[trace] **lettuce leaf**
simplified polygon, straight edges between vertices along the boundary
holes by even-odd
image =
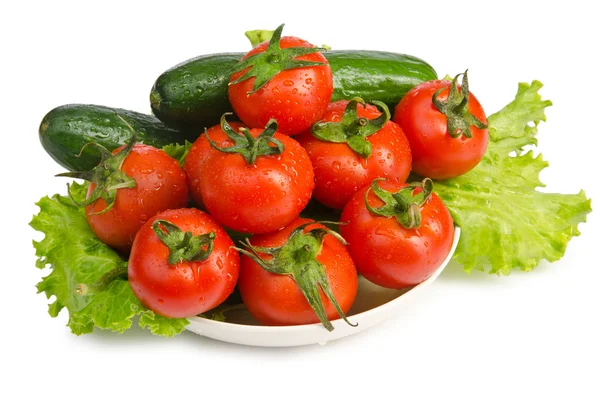
[[[183,167],[186,158],[192,146],[192,143],[186,140],[184,144],[175,143],[164,146],[162,149],[164,151],[170,156],[177,160],[180,164],[181,167]]]
[[[121,333],[130,328],[135,318],[139,318],[139,325],[150,330],[154,334],[169,337],[181,333],[189,322],[185,319],[167,319],[144,308],[135,296],[126,280],[118,279],[113,281],[103,290],[82,295],[75,293],[76,287],[80,284],[92,284],[107,272],[115,268],[127,266],[126,261],[96,237],[89,227],[82,208],[77,207],[70,198],[59,195],[44,197],[37,203],[41,211],[33,217],[30,226],[46,235],[42,240],[33,242],[37,257],[37,267],[42,269],[50,265],[51,271],[37,286],[38,293],[45,293],[48,299],[56,298],[49,306],[49,314],[55,318],[64,307],[69,311],[68,325],[74,334],[79,335],[92,332],[95,327]],[[76,199],[84,200],[87,189],[87,184],[72,183],[71,193]]]
[[[550,262],[560,259],[564,254],[568,243],[573,236],[579,235],[578,224],[586,221],[586,216],[591,210],[591,202],[582,190],[576,194],[541,193],[536,188],[545,186],[539,179],[539,173],[549,165],[540,155],[535,156],[531,150],[525,151],[525,146],[537,144],[538,123],[546,120],[544,110],[552,102],[542,99],[538,92],[543,85],[538,81],[534,81],[530,84],[521,83],[514,100],[498,112],[488,117],[490,139],[487,151],[480,164],[466,174],[449,180],[436,182],[434,190],[443,200],[462,231],[455,258],[467,272],[474,270],[485,271],[488,267],[490,273],[508,275],[514,268],[530,272],[544,259]]]

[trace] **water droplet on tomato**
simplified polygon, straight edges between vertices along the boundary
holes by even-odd
[[[341,167],[341,163],[338,161],[334,161],[332,164],[332,168],[334,172],[339,172]]]
[[[295,87],[292,91],[292,94],[296,94],[298,93],[298,89],[296,88]],[[297,102],[294,103],[297,105]]]
[[[312,78],[307,78],[305,81],[306,84],[309,85],[312,83]]]
[[[294,82],[290,80],[285,80],[283,84],[284,84],[284,86],[290,87],[294,85]]]

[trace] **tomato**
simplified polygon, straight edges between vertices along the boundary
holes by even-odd
[[[203,162],[208,156],[211,149],[206,134],[202,134],[192,145],[186,157],[183,168],[186,175],[189,189],[192,197],[194,201],[198,206],[203,207],[200,189],[201,170]],[[216,125],[207,130],[210,137],[215,143],[220,144],[228,139],[227,135],[223,131],[220,125]],[[229,123],[233,129],[239,132],[240,128],[246,127],[242,123],[233,121]]]
[[[227,153],[221,150],[233,150],[234,142],[231,138],[221,144],[220,151],[213,147],[201,168],[199,185],[202,201],[209,213],[223,225],[238,232],[255,233],[268,233],[281,228],[296,218],[309,202],[314,186],[314,175],[311,163],[306,152],[294,139],[274,131],[277,127],[277,122],[272,122],[264,129],[253,129],[249,131],[250,139],[234,132],[229,128],[232,137],[243,142],[234,145],[240,152]],[[270,139],[282,145],[282,153]],[[261,149],[264,153],[257,155],[256,149]]]
[[[297,37],[284,37],[279,40],[282,25],[270,41],[259,44],[244,56],[239,65],[243,69],[232,74],[228,91],[229,99],[236,115],[248,126],[254,128],[263,128],[272,117],[278,121],[280,134],[293,135],[309,129],[324,113],[333,93],[333,78],[331,69],[325,57],[319,51],[299,56],[295,54],[294,47],[301,51],[315,46]],[[274,66],[295,63],[292,69],[271,71]],[[298,61],[318,62],[323,64],[297,67]],[[245,60],[254,56],[252,69],[246,66]],[[235,83],[247,73],[247,76],[257,74],[257,76]],[[256,84],[262,86],[255,92]],[[267,79],[266,84],[260,85]]]
[[[310,290],[307,294],[322,304],[322,323],[330,328],[329,320],[337,319],[351,308],[357,293],[358,282],[356,269],[345,245],[331,235],[325,233],[321,234],[322,247],[319,248],[318,238],[314,239],[310,233],[317,233],[315,229],[326,229],[324,225],[314,223],[309,219],[298,218],[281,230],[263,235],[254,235],[249,241],[249,246],[254,247],[259,258],[263,261],[275,260],[270,265],[274,267],[283,267],[281,274],[270,272],[261,267],[254,258],[244,255],[241,259],[241,270],[238,286],[244,303],[252,315],[261,323],[267,325],[294,325],[318,323],[320,320],[299,285],[308,283]],[[261,248],[283,247],[284,251],[291,252],[294,259],[286,259],[285,255],[270,255],[259,252]],[[325,285],[317,286],[313,272],[322,269],[321,275],[325,280]],[[341,314],[337,311],[329,297],[323,292],[328,289],[341,308]],[[313,283],[296,280],[301,277],[300,273],[313,277]],[[301,254],[309,252],[308,259]],[[298,234],[291,233],[299,227]],[[301,226],[311,224],[305,228]]]
[[[413,171],[422,176],[437,179],[444,179],[451,178],[464,174],[476,166],[485,154],[488,142],[487,120],[484,110],[474,95],[467,90],[457,86],[456,95],[449,99],[450,86],[454,83],[438,80],[423,83],[410,90],[400,101],[396,107],[393,120],[401,126],[409,141],[413,157]],[[445,114],[440,111],[433,102],[434,94],[440,90],[437,100],[451,104]],[[454,132],[459,136],[453,137],[448,127],[449,114],[457,125],[463,126]],[[462,112],[457,105],[465,95],[468,99],[468,105]],[[464,73],[463,86],[468,86],[466,72]]]
[[[341,209],[357,190],[368,184],[374,179],[380,177],[405,182],[411,170],[411,155],[409,143],[401,128],[395,123],[391,121],[385,121],[376,132],[365,138],[370,145],[368,157],[362,156],[346,142],[332,142],[319,138],[309,131],[298,136],[298,141],[306,150],[313,165],[315,176],[315,188],[312,196],[324,205],[337,209]],[[318,125],[329,122],[339,125],[350,101],[338,101],[330,104],[327,111]],[[363,118],[369,120],[377,119],[383,113],[374,106],[358,104],[356,108],[357,114],[355,119],[358,123]]]
[[[454,236],[453,220],[448,210],[438,196],[433,192],[427,199],[423,189],[393,181],[375,180],[372,184],[359,190],[346,205],[342,213],[340,231],[348,243],[348,249],[360,274],[377,285],[389,288],[401,288],[413,286],[425,280],[438,269],[450,252]],[[408,224],[402,225],[393,214],[403,213],[383,202],[375,192],[383,190],[382,196],[391,203],[395,201],[390,194],[396,192],[404,187],[408,188],[400,195],[417,207],[415,213],[403,212]],[[382,216],[371,212],[365,203],[365,196],[371,207],[378,211],[386,211],[388,216]]]
[[[223,228],[219,225],[206,213],[194,208],[166,210],[157,214],[142,226],[135,238],[128,264],[128,278],[133,292],[145,307],[165,317],[182,318],[199,314],[209,310],[221,304],[233,291],[239,276],[239,254],[233,248],[233,243]],[[190,250],[178,256],[172,254],[175,249],[185,249],[190,247],[181,242],[188,231],[197,239],[203,238],[199,251]],[[161,230],[166,234],[164,238],[173,240],[171,249],[160,237]],[[164,221],[175,226],[168,229]],[[174,260],[170,263],[171,254]]]
[[[129,177],[135,180],[135,188],[117,188],[113,206],[104,212],[107,208],[107,203],[104,198],[100,198],[85,207],[87,220],[93,232],[106,244],[122,252],[127,253],[139,228],[150,218],[160,211],[188,206],[189,194],[185,175],[178,162],[163,151],[153,147],[141,144],[135,144],[122,163],[120,170]],[[88,199],[94,194],[97,184],[91,182],[88,192]],[[119,153],[125,148],[118,148],[113,154]]]

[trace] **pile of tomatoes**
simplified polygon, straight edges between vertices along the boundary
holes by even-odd
[[[332,72],[325,57],[309,43],[296,37],[280,37],[280,31],[269,41],[257,46],[244,56],[230,78],[229,97],[235,113],[222,115],[220,124],[207,129],[193,144],[182,166],[162,150],[134,142],[107,155],[94,172],[85,204],[88,223],[101,241],[129,256],[128,276],[133,292],[146,307],[165,317],[179,318],[201,314],[221,304],[238,287],[244,304],[255,318],[265,325],[288,325],[320,322],[331,330],[330,320],[346,316],[357,294],[358,274],[387,289],[411,287],[428,278],[449,254],[453,239],[453,220],[440,198],[433,193],[432,180],[454,177],[472,169],[484,155],[488,140],[484,112],[474,96],[469,95],[465,71],[462,87],[455,81],[431,81],[413,88],[396,107],[393,119],[387,106],[380,102],[367,103],[359,98],[329,103],[333,92]],[[299,217],[311,199],[342,213],[338,223],[317,222]],[[231,230],[253,235],[236,245],[229,236]],[[406,183],[412,171],[425,178]]]

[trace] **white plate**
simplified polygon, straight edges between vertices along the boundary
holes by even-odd
[[[440,267],[430,278],[418,285],[409,289],[397,290],[380,287],[359,276],[358,293],[348,318],[351,323],[358,323],[357,327],[351,327],[341,319],[332,321],[335,330],[329,332],[320,323],[295,326],[260,326],[245,309],[227,312],[227,322],[221,322],[199,317],[190,317],[187,330],[211,338],[232,343],[254,346],[279,347],[321,344],[365,330],[389,318],[400,315],[404,307],[431,285],[447,265],[456,249],[460,234],[460,229],[456,227],[452,248],[448,256]]]

